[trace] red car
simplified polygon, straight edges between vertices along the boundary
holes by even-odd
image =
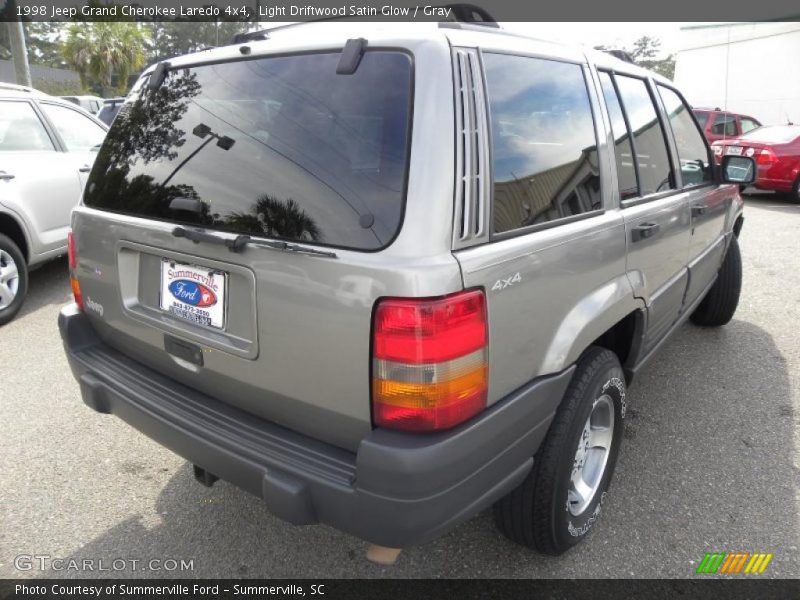
[[[761,123],[756,119],[750,116],[723,111],[718,108],[713,109],[703,108],[695,108],[693,111],[709,143],[712,143],[718,140],[730,139],[747,133],[761,126]]]
[[[754,158],[757,165],[757,176],[754,185],[757,189],[770,190],[792,194],[794,202],[800,202],[800,125],[787,125],[785,126],[769,126],[761,127],[735,139],[715,142],[711,145],[718,163],[724,155],[741,155]]]

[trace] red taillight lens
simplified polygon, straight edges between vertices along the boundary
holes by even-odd
[[[719,145],[714,145],[712,147],[714,155],[720,157],[723,155],[723,146]]]
[[[73,294],[76,303],[79,309],[83,311],[84,305],[79,283],[74,272],[77,266],[77,257],[74,236],[71,230],[68,234],[68,261],[70,272],[70,281]]]
[[[760,153],[757,158],[756,162],[760,165],[769,165],[777,161],[777,157],[774,152],[768,149],[762,149]]]
[[[469,290],[445,297],[418,299],[387,299],[379,302],[375,312],[373,350],[373,415],[376,426],[415,431],[432,431],[450,428],[472,417],[485,407],[488,377],[488,356],[486,302],[483,290]]]
[[[75,242],[73,232],[70,231],[68,234],[68,258],[69,268],[74,270],[77,265],[77,260],[75,248]]]

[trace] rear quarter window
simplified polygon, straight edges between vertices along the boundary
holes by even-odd
[[[498,234],[577,215],[602,208],[595,131],[586,82],[581,65],[536,58],[486,53],[484,57],[491,123],[493,178],[493,229]]]

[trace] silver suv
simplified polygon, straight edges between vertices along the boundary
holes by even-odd
[[[71,211],[78,203],[96,153],[108,128],[72,103],[39,92],[31,88],[0,82],[0,325],[10,322],[21,308],[27,291],[28,269],[66,253]]]
[[[91,174],[82,205],[74,212],[71,268],[77,303],[63,309],[58,324],[85,402],[97,412],[113,414],[193,463],[196,477],[207,486],[220,477],[259,496],[277,516],[296,524],[324,522],[383,547],[400,548],[429,540],[494,504],[498,527],[511,539],[550,554],[562,553],[586,536],[602,510],[622,438],[627,384],[685,318],[713,327],[730,321],[738,301],[742,269],[737,241],[743,209],[737,185],[753,180],[753,160],[730,155],[718,169],[690,108],[670,82],[611,56],[506,34],[500,28],[460,23],[394,25],[377,28],[319,23],[266,32],[237,44],[172,60],[149,69],[114,121]]]

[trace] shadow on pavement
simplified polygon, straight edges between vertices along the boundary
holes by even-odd
[[[771,192],[754,191],[756,192],[745,192],[742,196],[745,201],[746,207],[757,207],[768,211],[792,214],[796,215],[800,214],[800,203],[796,202],[788,195]]]
[[[794,431],[798,424],[792,405],[786,361],[767,332],[748,322],[734,321],[721,329],[703,329],[686,324],[630,388],[627,425],[621,456],[605,513],[586,542],[559,558],[543,557],[507,541],[494,530],[489,513],[484,513],[431,544],[405,550],[394,567],[379,567],[364,560],[365,543],[324,526],[293,527],[272,516],[258,499],[223,482],[208,490],[193,481],[190,464],[184,464],[161,491],[152,514],[127,518],[76,551],[71,558],[118,557],[194,559],[193,572],[144,572],[115,574],[154,577],[691,577],[704,552],[772,552],[776,556],[763,576],[796,576],[799,571],[796,547],[799,526],[795,493],[799,472],[794,463]],[[120,477],[93,483],[111,497],[135,493],[138,478],[152,477],[163,465],[138,463],[135,456],[118,457]],[[49,573],[53,576],[98,576],[92,573]],[[91,469],[95,457],[85,456],[86,469]]]
[[[29,273],[28,293],[23,305],[15,319],[15,321],[47,305],[55,304],[59,305],[68,303],[72,298],[70,287],[67,257],[61,257],[46,263]]]

